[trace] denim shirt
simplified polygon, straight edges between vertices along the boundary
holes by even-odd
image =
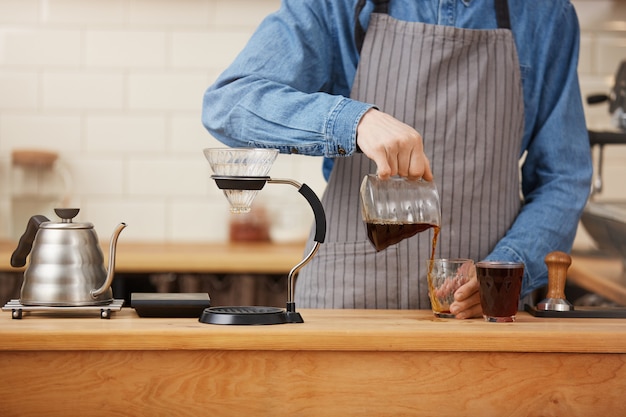
[[[229,146],[276,148],[282,152],[326,157],[324,168],[326,177],[332,166],[332,158],[349,156],[356,151],[356,129],[362,115],[377,103],[363,103],[348,98],[359,58],[354,36],[357,0],[283,0],[280,9],[264,20],[236,59],[207,90],[204,96],[202,119],[204,125],[213,136]],[[524,96],[525,127],[520,156],[524,161],[521,169],[523,206],[514,224],[486,259],[522,261],[525,265],[523,296],[547,283],[547,270],[543,258],[553,250],[570,251],[582,210],[588,198],[592,169],[590,152],[577,73],[580,31],[574,8],[568,0],[509,0],[510,20],[520,62]],[[492,0],[391,0],[389,14],[397,19],[473,29],[495,29],[497,22]],[[358,17],[365,31],[373,6],[369,0]],[[424,146],[428,146],[428,138],[424,138]]]

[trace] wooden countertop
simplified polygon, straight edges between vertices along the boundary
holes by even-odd
[[[304,256],[304,242],[288,243],[165,243],[127,242],[119,241],[117,246],[115,271],[119,273],[152,273],[163,272],[186,273],[249,273],[282,274],[288,273]],[[17,271],[10,264],[10,257],[17,245],[16,242],[0,241],[0,271]],[[108,254],[108,244],[102,247],[106,262]]]
[[[536,318],[524,312],[520,312],[516,323],[486,323],[482,319],[460,320],[435,318],[429,310],[301,310],[305,323],[261,326],[229,326],[204,324],[195,319],[139,318],[132,308],[124,308],[109,319],[100,319],[98,313],[90,317],[53,317],[40,313],[25,313],[22,319],[12,319],[10,312],[0,312],[0,351],[65,350],[260,350],[283,351],[289,350],[308,351],[394,351],[533,352],[626,353],[626,319],[580,319]]]
[[[107,320],[96,317],[57,318],[30,313],[19,320],[11,318],[10,312],[0,312],[0,361],[5,378],[0,381],[0,415],[63,417],[77,413],[84,417],[120,415],[145,416],[216,416],[333,417],[392,416],[396,417],[469,416],[495,417],[623,415],[626,381],[626,322],[621,319],[545,319],[521,313],[516,323],[487,323],[482,320],[436,319],[429,310],[301,310],[305,323],[262,326],[227,326],[202,324],[196,319],[162,319],[138,318],[133,310],[126,307]]]

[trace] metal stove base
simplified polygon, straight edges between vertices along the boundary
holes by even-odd
[[[13,319],[21,319],[24,312],[36,312],[59,313],[61,314],[92,313],[98,312],[101,319],[110,319],[112,313],[116,311],[120,311],[123,305],[124,301],[123,299],[115,299],[109,304],[104,305],[82,306],[26,306],[21,304],[19,300],[13,299],[8,302],[2,309],[4,311],[11,311]]]

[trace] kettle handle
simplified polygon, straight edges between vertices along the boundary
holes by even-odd
[[[30,218],[24,233],[20,238],[16,250],[12,253],[10,264],[14,267],[23,267],[26,263],[26,259],[32,248],[35,237],[40,225],[44,222],[49,222],[50,220],[46,217],[42,215],[35,215]]]

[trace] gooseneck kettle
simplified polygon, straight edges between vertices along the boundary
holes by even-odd
[[[11,258],[11,266],[16,267],[23,267],[30,252],[30,264],[25,268],[20,301],[24,305],[63,306],[81,306],[110,304],[113,300],[111,285],[113,281],[117,241],[120,233],[127,225],[121,222],[115,229],[110,241],[108,269],[105,269],[103,255],[93,223],[75,223],[71,220],[78,214],[79,209],[55,209],[55,213],[61,218],[62,222],[53,222],[41,215],[32,216],[28,221],[25,233],[21,236],[18,245]]]

